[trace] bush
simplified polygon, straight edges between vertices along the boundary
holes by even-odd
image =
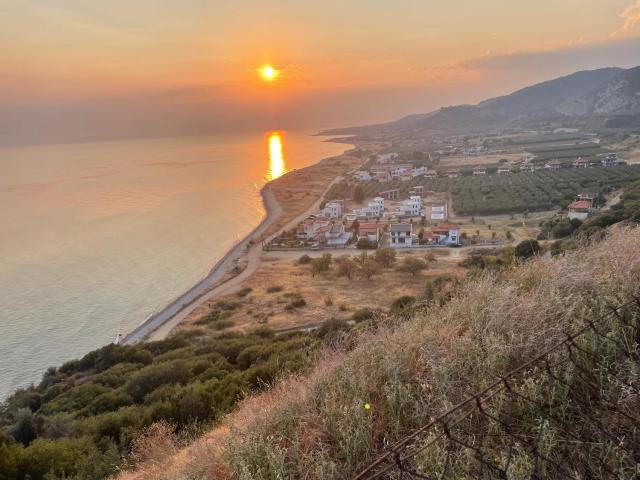
[[[402,296],[392,302],[390,310],[393,313],[401,313],[416,302],[416,297],[412,296]]]
[[[301,265],[311,264],[312,259],[313,258],[306,254],[304,254],[298,259],[297,263]]]
[[[375,260],[381,265],[386,268],[390,268],[395,263],[397,254],[394,248],[382,248],[375,251],[374,256]]]
[[[245,287],[243,288],[237,292],[238,297],[245,297],[250,293],[251,293],[253,289],[249,287]]]
[[[539,253],[541,250],[540,244],[535,240],[529,239],[521,241],[515,248],[515,255],[520,258],[529,258]]]
[[[371,310],[367,308],[362,308],[357,310],[352,314],[351,319],[356,322],[361,322],[369,320],[373,318],[374,318],[374,312]]]
[[[271,286],[266,289],[266,293],[277,293],[282,291],[284,287],[280,286]]]
[[[367,237],[362,237],[360,238],[359,238],[356,244],[356,248],[359,249],[373,249],[377,248],[377,243],[375,242],[370,241]]]

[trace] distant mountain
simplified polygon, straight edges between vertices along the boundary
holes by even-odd
[[[400,131],[436,131],[469,130],[524,125],[531,122],[594,115],[618,115],[635,116],[640,115],[640,66],[628,70],[610,67],[589,71],[583,71],[523,88],[509,95],[488,99],[476,105],[463,105],[447,107],[425,114],[414,114],[386,124],[337,129],[325,133],[338,134],[367,134]]]

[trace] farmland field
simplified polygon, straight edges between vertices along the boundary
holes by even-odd
[[[399,180],[383,183],[370,182],[362,185],[366,198],[372,198],[384,190],[399,189],[401,198],[407,198],[412,187],[420,185],[431,191],[451,193],[455,212],[460,215],[485,215],[539,211],[565,207],[580,192],[587,191],[595,194],[608,192],[640,178],[640,165],[622,165],[612,168],[564,169],[556,171],[521,172],[509,175],[465,176],[454,179],[445,178],[427,179],[420,177],[404,182]],[[334,185],[324,198],[325,200],[351,198],[355,186],[346,182],[341,182]]]
[[[606,152],[600,145],[593,143],[585,143],[581,144],[552,144],[540,145],[538,144],[534,147],[527,147],[526,151],[535,155],[535,160],[540,162],[554,159],[563,160],[572,160],[578,157],[589,158]]]

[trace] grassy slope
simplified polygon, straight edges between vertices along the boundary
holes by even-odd
[[[377,455],[384,444],[421,425],[430,417],[441,412],[562,338],[562,331],[580,325],[582,320],[602,314],[609,305],[619,303],[640,291],[640,228],[617,228],[605,241],[548,261],[535,260],[506,272],[502,277],[485,276],[468,283],[458,296],[444,306],[426,305],[405,321],[385,325],[357,339],[351,349],[330,351],[310,374],[291,378],[275,386],[271,391],[248,400],[218,428],[186,450],[168,458],[150,453],[150,461],[137,471],[121,477],[127,480],[213,478],[265,479],[290,478],[347,479]],[[365,403],[372,405],[370,411],[363,408]]]

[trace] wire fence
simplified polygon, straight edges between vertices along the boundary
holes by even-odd
[[[352,480],[395,479],[549,479],[553,478],[586,479],[640,479],[640,299],[635,299],[609,311],[598,319],[586,321],[584,326],[528,362],[498,379],[493,383],[387,448],[380,457],[355,476]]]

